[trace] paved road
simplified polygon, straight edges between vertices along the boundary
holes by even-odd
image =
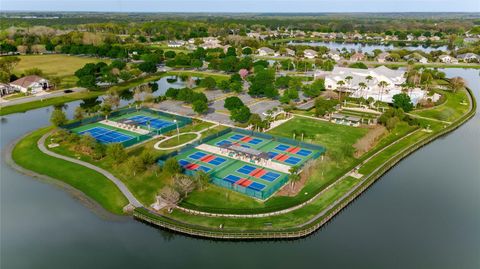
[[[89,168],[102,174],[115,184],[128,200],[130,204],[135,207],[144,207],[134,196],[124,184],[117,178],[109,172],[103,169],[89,163],[76,159],[68,157],[52,152],[45,147],[45,140],[51,133],[49,132],[40,138],[37,143],[39,149],[44,153],[50,156],[64,160],[81,165],[85,167]]]
[[[32,96],[26,97],[10,100],[4,100],[0,101],[0,107],[5,107],[20,104],[31,102],[35,101],[48,99],[62,96],[74,93],[75,92],[79,92],[87,90],[84,88],[70,88],[72,89],[67,89],[73,91],[72,93],[65,93],[63,90],[59,91],[53,92],[49,94],[38,96]]]

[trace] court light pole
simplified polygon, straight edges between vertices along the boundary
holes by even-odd
[[[175,118],[174,123],[176,124],[177,134],[177,140],[179,144],[179,131],[178,122]]]

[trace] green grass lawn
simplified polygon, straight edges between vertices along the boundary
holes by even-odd
[[[322,189],[342,175],[359,161],[350,156],[345,156],[340,153],[341,157],[337,160],[333,160],[329,158],[317,161],[317,166],[304,187],[298,195],[293,197],[281,196],[274,196],[263,203],[236,192],[230,191],[223,188],[213,187],[211,183],[209,187],[201,192],[195,192],[182,202],[182,205],[192,208],[220,212],[226,212],[231,211],[240,213],[244,213],[248,211],[255,212],[264,212],[287,207],[298,203],[310,197]],[[334,124],[327,122],[297,117],[269,131],[270,134],[293,138],[292,134],[294,130],[303,130],[305,133],[305,142],[317,144],[324,146],[328,152],[330,150],[337,150],[342,147],[351,147],[355,142],[366,134],[369,131],[366,129]]]
[[[191,223],[213,229],[217,229],[221,223],[224,231],[237,231],[252,230],[256,231],[278,229],[289,229],[302,224],[306,221],[312,218],[321,211],[327,207],[333,202],[358,183],[357,179],[351,177],[347,177],[332,188],[324,192],[322,196],[314,202],[300,209],[287,214],[269,217],[247,219],[225,218],[212,218],[187,214],[175,209],[172,214],[168,214],[168,217],[184,222]]]
[[[327,151],[335,148],[339,148],[344,145],[352,145],[359,139],[365,135],[368,131],[368,129],[345,126],[317,120],[298,117],[295,118],[269,131],[270,134],[293,138],[293,133],[304,133],[305,140],[303,141],[321,145],[327,148]],[[297,139],[300,139],[297,134]]]
[[[455,93],[448,91],[438,91],[446,97],[446,101],[440,105],[431,108],[418,110],[411,112],[413,114],[418,115],[424,117],[431,118],[444,121],[453,121],[468,111],[469,107],[467,103],[468,101],[466,90],[460,90]],[[462,104],[463,101],[466,104]]]
[[[37,144],[38,139],[49,130],[44,128],[36,131],[27,136],[18,143],[13,150],[12,157],[17,164],[27,169],[43,175],[51,177],[64,182],[79,190],[97,202],[103,207],[109,211],[116,214],[123,214],[122,208],[129,203],[127,200],[116,186],[109,180],[101,174],[83,166],[52,157],[43,153],[38,149]]]
[[[195,134],[188,133],[186,134],[179,134],[181,135],[177,137],[173,137],[161,143],[159,146],[165,148],[177,146],[188,142],[196,138],[198,136]]]
[[[62,78],[61,88],[74,87],[77,80],[73,73],[88,63],[94,63],[102,61],[108,63],[111,61],[107,59],[101,59],[89,57],[84,57],[72,56],[57,54],[52,54],[50,55],[33,55],[19,56],[20,60],[19,64],[15,67],[14,72],[17,76],[22,75],[27,69],[36,68],[42,70],[45,76],[57,76]]]

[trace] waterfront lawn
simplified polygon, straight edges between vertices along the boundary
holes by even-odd
[[[41,152],[36,145],[41,136],[48,132],[51,128],[44,128],[36,131],[28,135],[17,144],[13,150],[12,157],[15,162],[22,167],[40,174],[45,175],[66,183],[71,186],[80,191],[97,202],[108,211],[117,214],[123,214],[122,208],[129,203],[128,201],[114,184],[101,174],[83,166],[52,157]]]
[[[465,89],[456,91],[456,93],[449,91],[443,91],[439,90],[439,92],[445,96],[446,101],[440,105],[431,108],[418,110],[412,112],[412,114],[428,118],[445,121],[449,121],[451,122],[468,112],[469,109],[467,93]]]
[[[324,192],[321,197],[310,204],[302,208],[289,213],[275,216],[260,218],[238,219],[240,218],[215,218],[193,215],[175,209],[171,214],[164,212],[164,214],[170,218],[183,222],[202,226],[211,229],[218,230],[218,226],[223,225],[222,231],[261,231],[277,229],[292,229],[303,224],[307,221],[315,217],[315,215],[324,210],[336,200],[338,199],[354,186],[358,184],[359,180],[352,177],[347,177],[336,184],[331,188]]]
[[[270,134],[286,137],[293,138],[293,131],[304,133],[305,142],[322,145],[326,148],[327,153],[327,157],[322,160],[318,159],[315,167],[301,192],[297,195],[292,197],[284,196],[273,196],[265,202],[261,202],[245,196],[239,193],[216,187],[212,189],[211,185],[206,189],[200,192],[196,191],[183,201],[181,205],[189,208],[196,209],[219,212],[231,212],[244,213],[249,211],[264,212],[287,207],[296,204],[317,193],[346,172],[354,166],[359,160],[352,157],[353,151],[353,144],[367,133],[369,129],[352,127],[311,119],[297,117],[269,131]],[[302,136],[297,136],[298,141]]]
[[[62,78],[61,88],[66,88],[75,86],[77,79],[74,75],[75,71],[81,68],[88,63],[94,63],[103,61],[109,64],[110,60],[87,57],[70,56],[61,54],[52,54],[48,55],[35,55],[19,56],[20,60],[19,64],[14,68],[14,73],[18,76],[22,75],[27,69],[36,68],[42,70],[45,76],[56,76]]]

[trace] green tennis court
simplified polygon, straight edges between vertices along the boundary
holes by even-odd
[[[192,175],[199,171],[203,171],[211,175],[212,183],[262,200],[267,199],[284,185],[288,180],[288,171],[291,166],[301,166],[311,159],[317,158],[325,151],[324,147],[303,143],[290,139],[236,129],[204,140],[199,146],[185,149],[175,156],[179,163],[183,167],[186,174]],[[272,162],[280,164],[274,166]]]
[[[197,171],[203,171],[211,175],[212,183],[235,191],[240,192],[259,199],[266,199],[269,197],[287,182],[288,178],[287,174],[258,166],[254,164],[196,149],[195,147],[176,156],[179,163],[184,169],[186,174],[193,174]]]

